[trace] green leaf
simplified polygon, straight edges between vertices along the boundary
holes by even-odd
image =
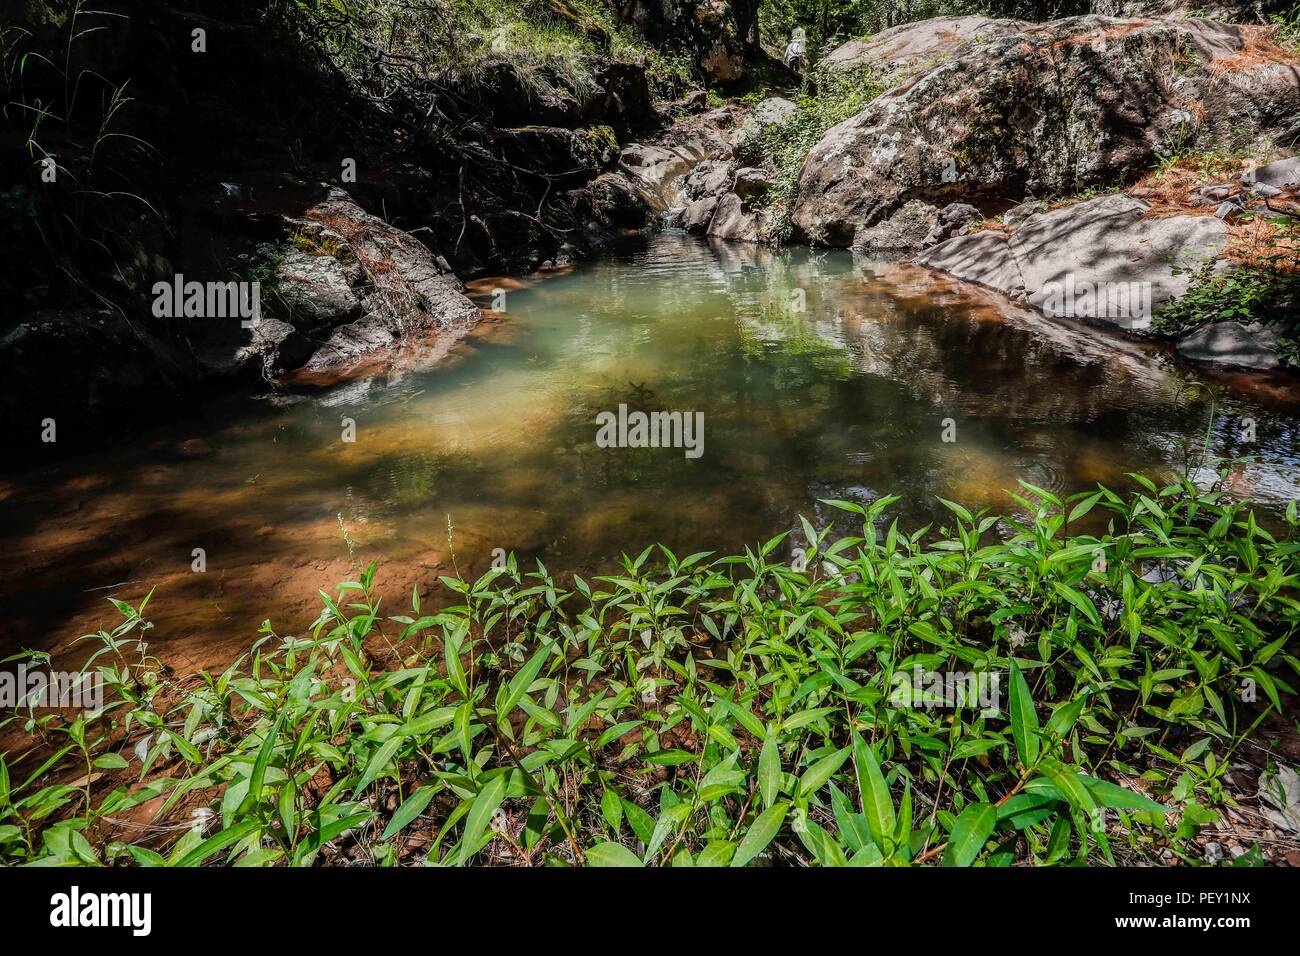
[[[623,815],[622,801],[619,795],[613,790],[605,789],[602,794],[601,801],[602,815],[613,831],[617,834],[621,826]]]
[[[173,865],[179,867],[190,867],[199,866],[212,856],[229,846],[260,830],[260,820],[248,819],[240,823],[221,831],[195,846]]]
[[[679,825],[690,815],[692,808],[690,803],[683,801],[672,806],[662,812],[656,823],[645,852],[645,861],[650,862],[674,829]]]
[[[1040,725],[1028,685],[1016,661],[1012,657],[1009,661],[1010,679],[1010,702],[1009,707],[1014,743],[1022,766],[1027,769],[1033,767],[1038,759],[1040,751],[1040,742],[1035,732]]]
[[[644,867],[643,862],[633,853],[628,849],[620,844],[607,841],[592,847],[585,851],[585,857],[587,865],[595,867]]]
[[[550,653],[550,648],[544,644],[512,678],[506,689],[503,702],[497,708],[498,721],[504,721],[518,704],[534,681]]]
[[[764,807],[769,808],[773,805],[780,791],[782,776],[779,747],[775,734],[769,734],[764,742],[758,763],[758,781]]]
[[[460,852],[457,865],[463,865],[484,846],[483,837],[494,813],[504,799],[507,787],[508,777],[507,773],[499,773],[486,782],[474,800],[466,819],[465,830],[460,842]]]
[[[387,840],[399,832],[421,814],[442,786],[438,785],[425,785],[420,787],[400,805],[382,834],[381,840]]]
[[[395,754],[405,740],[399,735],[394,733],[378,748],[370,760],[354,792],[358,793],[372,782],[386,769],[391,765]]]
[[[978,803],[967,806],[954,823],[942,861],[942,866],[967,867],[976,859],[994,830],[998,819],[997,809],[989,803]]]
[[[767,809],[756,818],[736,849],[730,864],[731,867],[743,867],[765,849],[777,835],[785,819],[789,806],[788,801],[780,801]]]
[[[798,788],[798,794],[801,798],[810,796],[820,790],[840,768],[850,755],[851,748],[846,746],[840,750],[822,758],[810,767],[800,778]]]
[[[892,847],[895,827],[895,812],[890,792],[874,753],[861,737],[855,733],[854,753],[858,783],[865,815],[874,842],[884,854],[887,847]]]
[[[248,791],[240,807],[240,813],[247,813],[260,798],[266,771],[278,740],[280,731],[287,714],[287,707],[282,707],[262,743],[259,749],[249,780]]]
[[[1110,782],[1081,775],[1082,780],[1092,796],[1100,806],[1115,809],[1127,809],[1167,814],[1173,810],[1137,792]]]

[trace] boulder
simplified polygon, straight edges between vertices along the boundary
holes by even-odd
[[[706,234],[712,238],[752,242],[766,242],[771,236],[773,222],[771,215],[766,209],[749,207],[740,196],[733,192],[725,194],[718,202]]]
[[[1149,204],[1129,194],[1112,194],[1029,216],[1011,236],[985,230],[945,241],[914,258],[912,262],[996,289],[1037,309],[1046,316],[1078,318],[1138,331],[1150,328],[1152,314],[1172,299],[1184,294],[1198,268],[1221,255],[1227,241],[1226,225],[1215,217],[1186,215],[1148,219]]]
[[[1278,191],[1289,188],[1300,187],[1300,155],[1276,161],[1248,171],[1242,177],[1242,181],[1257,187],[1264,186]]]
[[[718,197],[710,195],[701,198],[692,202],[686,206],[683,214],[682,227],[688,232],[695,234],[702,234],[706,232],[719,202]]]
[[[684,184],[684,193],[688,199],[697,200],[706,197],[716,198],[726,191],[732,180],[732,169],[730,163],[718,160],[704,160],[697,164],[686,177]]]
[[[507,128],[535,125],[573,129],[597,124],[611,126],[623,134],[642,128],[655,119],[644,59],[609,61],[596,72],[595,83],[576,84],[561,72],[550,68],[527,67],[506,57],[497,59],[489,57],[469,74],[459,79],[457,92],[460,98],[491,117],[495,126]]]
[[[503,157],[517,167],[547,170],[558,187],[564,188],[581,185],[611,166],[619,152],[616,138],[612,129],[604,125],[574,130],[559,127],[530,126],[525,128],[500,130],[494,135]]]
[[[1152,21],[1085,16],[1028,26],[1015,33],[963,42],[944,63],[925,70],[871,102],[861,113],[830,129],[810,152],[801,170],[793,217],[795,238],[828,245],[849,246],[859,228],[873,226],[912,198],[930,202],[958,199],[980,205],[983,199],[1072,194],[1090,186],[1113,185],[1137,178],[1159,157],[1180,149],[1206,149],[1243,138],[1281,134],[1300,117],[1300,59],[1268,44],[1256,28],[1198,20]]]
[[[773,186],[774,182],[771,174],[761,168],[751,167],[742,167],[735,172],[731,190],[743,200],[749,201],[761,197]]]
[[[1028,302],[1048,316],[1066,316],[1098,320],[1136,331],[1150,327],[1150,315],[1171,299],[1185,293],[1196,269],[1222,252],[1228,236],[1224,223],[1211,217],[1187,215],[1145,219],[1150,204],[1124,193],[1087,200],[1027,218],[1007,242],[1021,274]]]
[[[406,336],[416,333],[464,334],[478,318],[478,308],[462,293],[462,286],[443,261],[415,237],[364,211],[344,190],[323,186],[321,195],[298,214],[282,218],[286,239],[257,246],[258,259],[274,268],[273,279],[263,287],[262,316],[250,330],[237,320],[208,326],[197,333],[196,355],[209,370],[224,375],[255,373],[269,378],[302,368],[313,370],[350,365],[370,352],[400,344]]]
[[[640,229],[648,224],[654,211],[647,195],[629,176],[617,172],[603,174],[582,190],[582,195],[592,216],[598,225],[611,229]]]
[[[758,103],[744,120],[733,138],[733,146],[738,149],[755,141],[766,129],[783,124],[793,118],[798,111],[797,105],[788,99],[780,97],[769,97]]]
[[[976,15],[940,17],[901,25],[885,30],[866,40],[852,40],[838,47],[826,56],[824,66],[833,73],[869,68],[879,77],[896,77],[910,70],[933,64],[971,43],[1018,32],[1029,24],[1022,21],[990,18]]]
[[[983,219],[982,213],[975,207],[965,203],[949,203],[940,210],[939,217],[938,231],[929,238],[928,245],[958,235],[965,234],[971,226]]]
[[[1024,293],[1024,281],[1005,235],[1000,232],[990,230],[977,232],[951,239],[923,252],[912,260],[916,264],[921,265],[949,274],[958,279],[991,288],[1012,298],[1019,298]]]
[[[362,277],[354,270],[348,270],[336,255],[325,253],[313,254],[295,245],[284,247],[265,245],[260,248],[263,254],[275,261],[276,292],[286,314],[285,318],[292,327],[308,333],[346,323],[361,316],[363,308],[362,302],[354,288]],[[348,249],[344,244],[339,251],[344,252]]]
[[[173,399],[198,378],[195,366],[178,347],[147,331],[143,320],[129,318],[120,311],[101,309],[50,309],[19,317],[0,339],[0,358],[6,371],[6,387],[0,401],[0,420],[5,445],[38,444],[47,417],[55,422],[57,440],[72,439],[86,423],[110,422],[119,427],[132,418],[144,403],[161,403]]]
[[[854,249],[867,252],[900,251],[912,251],[922,249],[935,243],[929,239],[940,230],[940,210],[933,205],[917,200],[911,200],[887,219],[873,226],[859,229],[852,244]]]
[[[1180,355],[1193,360],[1255,370],[1268,370],[1278,367],[1277,340],[1272,332],[1257,325],[1247,326],[1231,321],[1222,321],[1203,326],[1178,341],[1176,347]]]

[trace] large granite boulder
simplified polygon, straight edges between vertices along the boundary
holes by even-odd
[[[1207,215],[1148,216],[1150,204],[1129,195],[1117,194],[1084,201],[1027,217],[1011,235],[991,230],[953,238],[922,253],[913,262],[992,288],[1036,308],[1046,316],[1084,319],[1136,331],[1150,328],[1152,314],[1187,290],[1194,274],[1224,251],[1228,228],[1222,220]]]
[[[901,25],[883,31],[868,39],[848,41],[827,55],[823,64],[831,73],[841,73],[868,68],[879,78],[888,79],[900,77],[911,71],[935,65],[969,43],[1018,32],[1027,25],[1024,21],[997,19],[976,15],[940,17]]]
[[[793,220],[797,240],[847,247],[860,227],[871,227],[913,198],[936,204],[956,199],[981,205],[984,200],[1072,194],[1090,186],[1111,186],[1137,178],[1161,155],[1263,136],[1285,137],[1300,121],[1300,59],[1272,43],[1266,29],[1201,20],[1149,21],[1086,16],[1027,26],[1017,32],[963,41],[943,62],[906,80],[824,135],[802,166]]]

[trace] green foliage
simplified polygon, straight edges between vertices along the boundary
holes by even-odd
[[[75,716],[16,714],[40,746],[0,758],[0,862],[165,865],[433,864],[734,866],[792,861],[832,866],[1157,861],[1166,849],[1177,855],[1231,797],[1222,783],[1230,757],[1259,722],[1293,693],[1297,524],[1294,504],[1277,536],[1239,505],[1183,482],[1163,488],[1134,475],[1142,490],[1127,500],[1103,488],[1064,500],[1026,485],[1013,518],[971,513],[953,502],[947,527],[906,534],[885,516],[895,497],[863,505],[830,501],[860,528],[842,538],[802,521],[807,570],[780,559],[787,535],[721,560],[649,547],[610,575],[563,585],[542,566],[522,573],[513,558],[473,582],[445,576],[451,604],[431,613],[413,593],[409,613],[385,614],[375,591],[375,566],[321,598],[323,611],[304,635],[280,636],[268,622],[254,647],[223,671],[173,679],[147,654],[145,608],[114,602],[125,619],[116,630],[87,637],[101,646],[86,667],[105,679],[109,697],[100,712]],[[1002,676],[1000,700],[943,708],[899,700],[900,679],[917,668]],[[152,799],[146,827],[118,826]]]
[[[1277,40],[1280,45],[1293,51],[1300,52],[1300,3],[1294,3],[1288,11],[1274,14],[1269,17],[1270,22],[1277,28]]]
[[[789,238],[799,177],[806,157],[830,128],[859,113],[885,89],[867,69],[832,73],[819,68],[812,70],[806,79],[804,89],[795,99],[797,110],[787,121],[764,128],[759,136],[742,148],[741,159],[755,163],[769,162],[775,169],[774,186],[764,194],[761,202],[774,212],[776,238]]]
[[[653,93],[660,96],[678,96],[697,83],[688,60],[650,47],[629,25],[618,23],[612,8],[599,0],[567,0],[563,3],[526,0],[351,0],[345,4],[319,7],[298,2],[281,2],[280,20],[355,82],[363,85],[373,77],[375,52],[382,49],[387,66],[417,65],[420,76],[432,73],[444,79],[475,82],[503,63],[509,63],[532,98],[592,93],[597,87],[596,73],[612,60],[626,62],[644,58]]]
[[[1156,327],[1167,334],[1184,334],[1209,322],[1234,321],[1244,324],[1264,323],[1278,336],[1280,357],[1291,366],[1300,368],[1300,253],[1300,227],[1294,217],[1280,216],[1271,221],[1274,231],[1265,251],[1225,274],[1217,270],[1214,262],[1204,263],[1194,271],[1188,293],[1170,303],[1153,317]]]

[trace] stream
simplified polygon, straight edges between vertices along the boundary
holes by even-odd
[[[889,492],[905,496],[892,512],[910,529],[946,514],[936,496],[1006,512],[1018,479],[1064,495],[1102,483],[1128,489],[1132,470],[1166,482],[1188,467],[1205,479],[1204,453],[1256,459],[1232,466],[1228,490],[1273,515],[1300,490],[1300,389],[1284,378],[1213,373],[1176,365],[1164,351],[1080,326],[1051,323],[912,267],[856,259],[847,252],[715,244],[669,232],[626,254],[543,276],[473,283],[479,302],[499,309],[436,364],[413,354],[377,375],[305,392],[273,390],[257,402],[222,400],[200,409],[177,409],[183,420],[95,454],[11,463],[0,482],[5,542],[0,589],[6,631],[0,656],[26,646],[82,655],[70,642],[119,619],[106,597],[137,602],[152,589],[153,650],[174,666],[216,666],[247,648],[265,618],[282,634],[304,631],[319,611],[317,590],[352,577],[374,557],[388,613],[404,613],[413,587],[430,596],[444,573],[481,574],[505,550],[557,572],[600,573],[657,540],[682,555],[701,550],[730,551],[796,528],[801,513],[820,525],[837,514],[818,499],[869,500]],[[699,457],[681,447],[599,447],[596,416],[620,407],[703,414]]]

